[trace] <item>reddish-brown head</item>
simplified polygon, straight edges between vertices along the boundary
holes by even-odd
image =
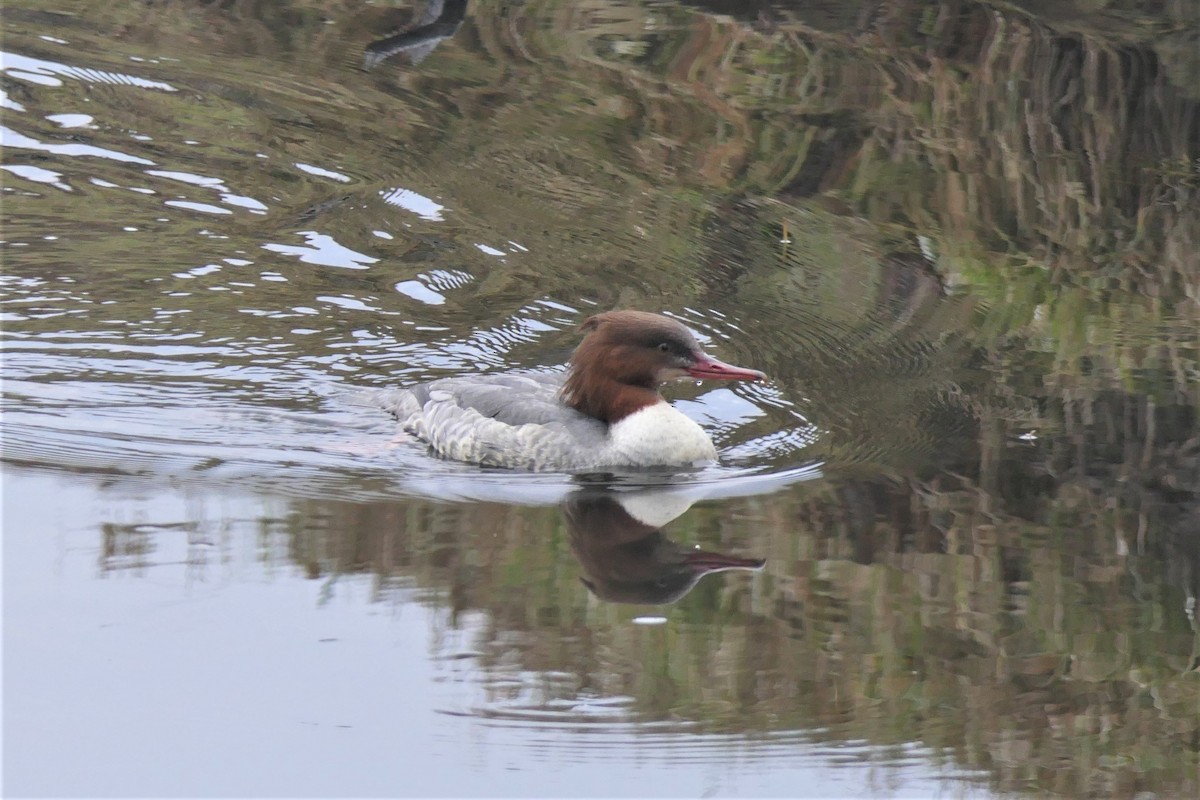
[[[687,327],[675,320],[656,314],[634,311],[603,312],[586,320],[581,327],[586,335],[572,356],[570,373],[563,389],[563,401],[585,414],[611,423],[660,400],[657,388],[665,382],[682,378],[733,380],[762,380],[765,376],[761,372],[726,364],[704,353]]]

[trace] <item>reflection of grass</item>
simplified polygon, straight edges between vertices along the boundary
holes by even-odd
[[[734,732],[821,729],[821,736],[890,745],[920,740],[964,765],[989,770],[1001,787],[1075,792],[1102,780],[1107,795],[1126,796],[1140,783],[1186,790],[1198,764],[1187,744],[1197,732],[1200,685],[1191,669],[1200,640],[1184,613],[1182,589],[1155,577],[1167,569],[1161,555],[1121,556],[1112,533],[1123,515],[1101,508],[1088,510],[1088,495],[1064,491],[1040,520],[1021,520],[983,509],[976,489],[911,493],[901,486],[872,490],[881,515],[856,519],[855,509],[870,486],[804,486],[787,496],[692,509],[671,536],[708,545],[719,543],[768,556],[767,572],[757,578],[736,575],[708,578],[667,614],[672,622],[657,628],[629,624],[638,609],[596,603],[582,588],[557,513],[500,507],[407,505],[409,513],[397,516],[394,505],[312,504],[297,516],[328,519],[328,527],[305,525],[303,547],[336,569],[385,570],[437,588],[455,613],[485,609],[492,625],[480,643],[482,667],[501,675],[514,671],[568,672],[572,679],[546,687],[547,699],[576,691],[635,697],[638,718],[699,721],[705,730]],[[906,506],[919,514],[905,523],[889,514]],[[875,542],[865,563],[863,545],[863,536]],[[1148,531],[1152,547],[1162,531]]]
[[[787,35],[760,35],[735,26],[711,26],[698,17],[689,29],[694,40],[657,64],[609,64],[611,72],[644,84],[651,75],[667,80],[671,98],[690,96],[717,116],[716,126],[748,132],[719,174],[697,169],[693,177],[767,195],[788,190],[809,153],[822,160],[828,187],[856,201],[877,220],[889,217],[994,249],[1017,248],[1046,263],[1054,274],[1125,278],[1133,287],[1158,286],[1173,292],[1195,283],[1195,261],[1186,257],[1198,239],[1196,214],[1189,213],[1196,189],[1194,105],[1155,68],[1153,52],[1124,49],[1095,36],[1057,37],[1053,31],[1020,17],[993,19],[987,9],[967,9],[952,23],[936,16],[926,3],[917,16],[896,12],[875,21],[874,37],[826,33],[800,25],[786,25]],[[846,125],[865,126],[867,140],[835,139]],[[651,110],[665,98],[649,95],[644,102]],[[798,187],[811,193],[815,174]],[[831,147],[813,149],[819,139]]]
[[[1062,37],[1023,16],[994,17],[985,9],[965,8],[944,17],[927,4],[904,4],[872,20],[869,31],[824,31],[794,20],[764,31],[676,8],[651,10],[599,4],[531,3],[518,11],[484,2],[473,5],[472,21],[457,44],[444,48],[435,73],[409,76],[418,108],[408,109],[394,91],[358,98],[331,82],[318,92],[260,74],[262,90],[240,101],[207,76],[205,92],[228,97],[230,103],[190,104],[177,118],[198,129],[210,123],[256,133],[248,108],[293,108],[302,94],[307,114],[327,105],[327,120],[271,112],[281,122],[334,124],[369,98],[385,115],[386,128],[417,134],[410,126],[423,117],[441,134],[440,154],[458,163],[482,142],[457,117],[485,114],[490,138],[528,139],[566,148],[563,163],[582,150],[590,162],[622,150],[629,179],[759,195],[826,192],[846,197],[877,221],[893,220],[925,233],[938,232],[958,245],[1022,252],[1055,274],[1180,294],[1198,283],[1193,253],[1197,245],[1195,135],[1187,102],[1141,50],[1122,49],[1097,36]],[[258,19],[236,19],[238,35],[300,66],[340,60],[315,4],[293,1]],[[235,20],[213,10],[197,20],[167,9],[116,21],[160,43],[174,36],[229,36]],[[650,29],[662,43],[647,59],[607,59],[587,46],[594,38],[641,37]],[[561,190],[584,195],[600,175],[592,169],[573,177]],[[349,6],[321,5],[326,13],[353,30]],[[484,169],[492,147],[483,147],[472,169]],[[541,57],[534,70],[518,54]],[[545,157],[512,152],[533,163]],[[512,103],[525,113],[505,113]]]
[[[944,258],[943,267],[965,280],[987,309],[978,319],[977,329],[987,342],[1019,335],[1026,348],[1051,354],[1055,360],[1047,376],[1051,384],[1093,387],[1120,386],[1124,391],[1149,393],[1163,400],[1200,404],[1196,377],[1200,368],[1200,347],[1191,333],[1200,323],[1193,306],[1187,301],[1169,302],[1118,286],[1098,286],[1092,282],[1057,279],[1039,264],[1012,265],[999,269],[988,259],[959,256]]]

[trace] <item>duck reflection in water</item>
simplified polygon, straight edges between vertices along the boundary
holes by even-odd
[[[623,492],[596,489],[576,492],[566,500],[564,507],[572,548],[585,574],[581,580],[596,597],[609,602],[647,604],[670,604],[683,597],[708,573],[729,570],[760,570],[766,562],[762,559],[739,557],[706,551],[669,540],[660,528],[686,511],[691,503],[659,490]]]
[[[382,62],[405,52],[413,65],[419,64],[443,41],[454,36],[460,28],[465,17],[468,0],[429,0],[415,26],[398,34],[372,42],[364,49],[363,68],[368,71]]]

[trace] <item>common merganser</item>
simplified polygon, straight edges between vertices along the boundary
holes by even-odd
[[[656,314],[634,311],[612,311],[591,316],[580,326],[585,336],[572,355],[567,375],[530,373],[488,375],[439,379],[393,393],[387,405],[406,430],[428,443],[438,456],[477,464],[531,470],[586,471],[606,468],[690,465],[717,459],[715,447],[703,428],[667,403],[659,392],[660,384],[676,379],[763,380],[762,372],[726,364],[704,353],[689,329],[678,321]]]

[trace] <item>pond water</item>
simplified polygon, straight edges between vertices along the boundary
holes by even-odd
[[[924,1],[823,3],[493,2],[72,3],[60,9],[18,0],[3,8],[0,323],[3,327],[4,792],[6,796],[999,796],[1187,797],[1200,792],[1200,90],[1200,25],[1181,5],[1154,14],[1133,3]],[[764,384],[670,386],[670,399],[714,436],[722,462],[677,474],[582,476],[487,469],[436,459],[362,395],[446,375],[563,366],[588,314],[633,307],[680,318],[717,357],[767,372]]]

